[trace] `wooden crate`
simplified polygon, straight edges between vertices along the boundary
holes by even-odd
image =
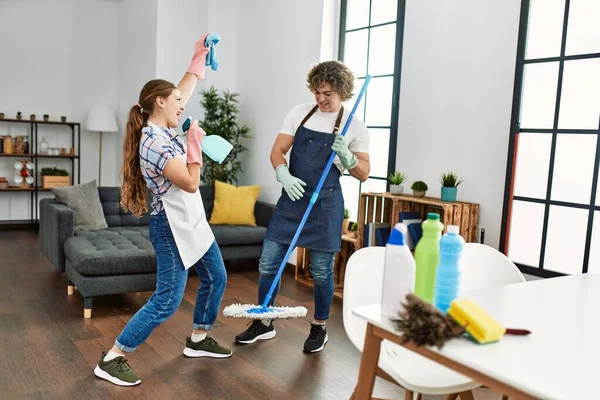
[[[57,187],[70,186],[71,184],[71,176],[61,176],[47,175],[43,175],[42,178],[42,187],[46,189]]]
[[[357,248],[362,248],[365,224],[373,222],[382,222],[390,224],[390,228],[399,221],[400,213],[406,211],[418,212],[421,218],[425,221],[427,213],[432,212],[440,214],[440,219],[444,226],[445,233],[448,225],[456,225],[460,227],[460,233],[467,242],[477,242],[478,234],[477,230],[479,211],[479,204],[464,202],[444,202],[437,198],[425,197],[420,198],[409,194],[396,195],[389,193],[362,193],[360,199],[358,221]]]
[[[348,258],[356,251],[357,239],[352,231],[347,234],[342,235],[341,251],[335,255],[334,264],[334,296],[336,297],[343,298],[343,287],[345,275],[345,268]],[[314,282],[310,272],[310,250],[308,249],[297,247],[297,259],[295,273],[295,279],[299,282],[314,287]]]

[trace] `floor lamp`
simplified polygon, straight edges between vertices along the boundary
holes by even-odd
[[[102,136],[104,132],[117,132],[118,128],[114,112],[111,108],[104,106],[96,106],[91,109],[88,115],[86,126],[86,130],[100,133],[99,142],[99,156],[98,179],[98,187],[102,186],[101,185],[102,153]]]

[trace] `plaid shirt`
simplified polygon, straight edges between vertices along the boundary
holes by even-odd
[[[172,129],[161,128],[153,124],[151,126],[142,128],[142,133],[139,150],[140,163],[141,171],[147,186],[153,195],[151,206],[153,209],[152,214],[156,214],[163,210],[163,204],[161,198],[170,188],[172,183],[162,174],[168,160],[186,154],[186,143]]]

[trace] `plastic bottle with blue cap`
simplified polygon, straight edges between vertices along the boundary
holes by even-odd
[[[465,241],[459,233],[459,227],[455,225],[448,225],[447,230],[447,234],[443,235],[440,241],[440,261],[436,271],[434,305],[445,314],[449,308],[452,301],[458,297],[460,290],[461,271],[460,262]]]
[[[406,295],[413,292],[414,288],[416,269],[415,261],[409,248],[406,242],[407,228],[405,224],[401,223],[397,223],[390,234],[385,250],[385,258],[381,307],[383,316],[388,317],[397,318],[399,312],[405,308],[401,305],[405,300]]]

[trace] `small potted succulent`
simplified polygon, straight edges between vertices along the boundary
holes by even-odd
[[[350,230],[354,233],[354,237],[357,237],[357,232],[358,226],[357,222],[352,222],[350,225]]]
[[[30,116],[30,120],[33,121],[37,120],[36,119],[36,115],[35,114],[31,114]]]
[[[21,120],[22,118],[22,112],[20,111],[18,111],[16,117],[17,120]]]
[[[43,117],[43,119],[45,122],[49,121],[49,116],[48,114],[44,114]]]
[[[457,195],[457,189],[460,184],[464,181],[458,178],[457,174],[451,171],[450,172],[442,174],[440,178],[440,182],[442,186],[441,191],[441,201],[452,202],[456,201]]]
[[[390,192],[393,194],[403,194],[404,192],[404,188],[403,184],[406,180],[407,179],[407,175],[401,172],[396,172],[392,174],[390,174],[389,179],[391,183],[390,188]]]
[[[343,234],[344,234],[348,233],[349,229],[349,209],[345,208],[344,211],[343,230]]]
[[[413,195],[417,197],[424,197],[428,188],[427,184],[423,181],[416,181],[411,185],[411,189],[413,190]]]

